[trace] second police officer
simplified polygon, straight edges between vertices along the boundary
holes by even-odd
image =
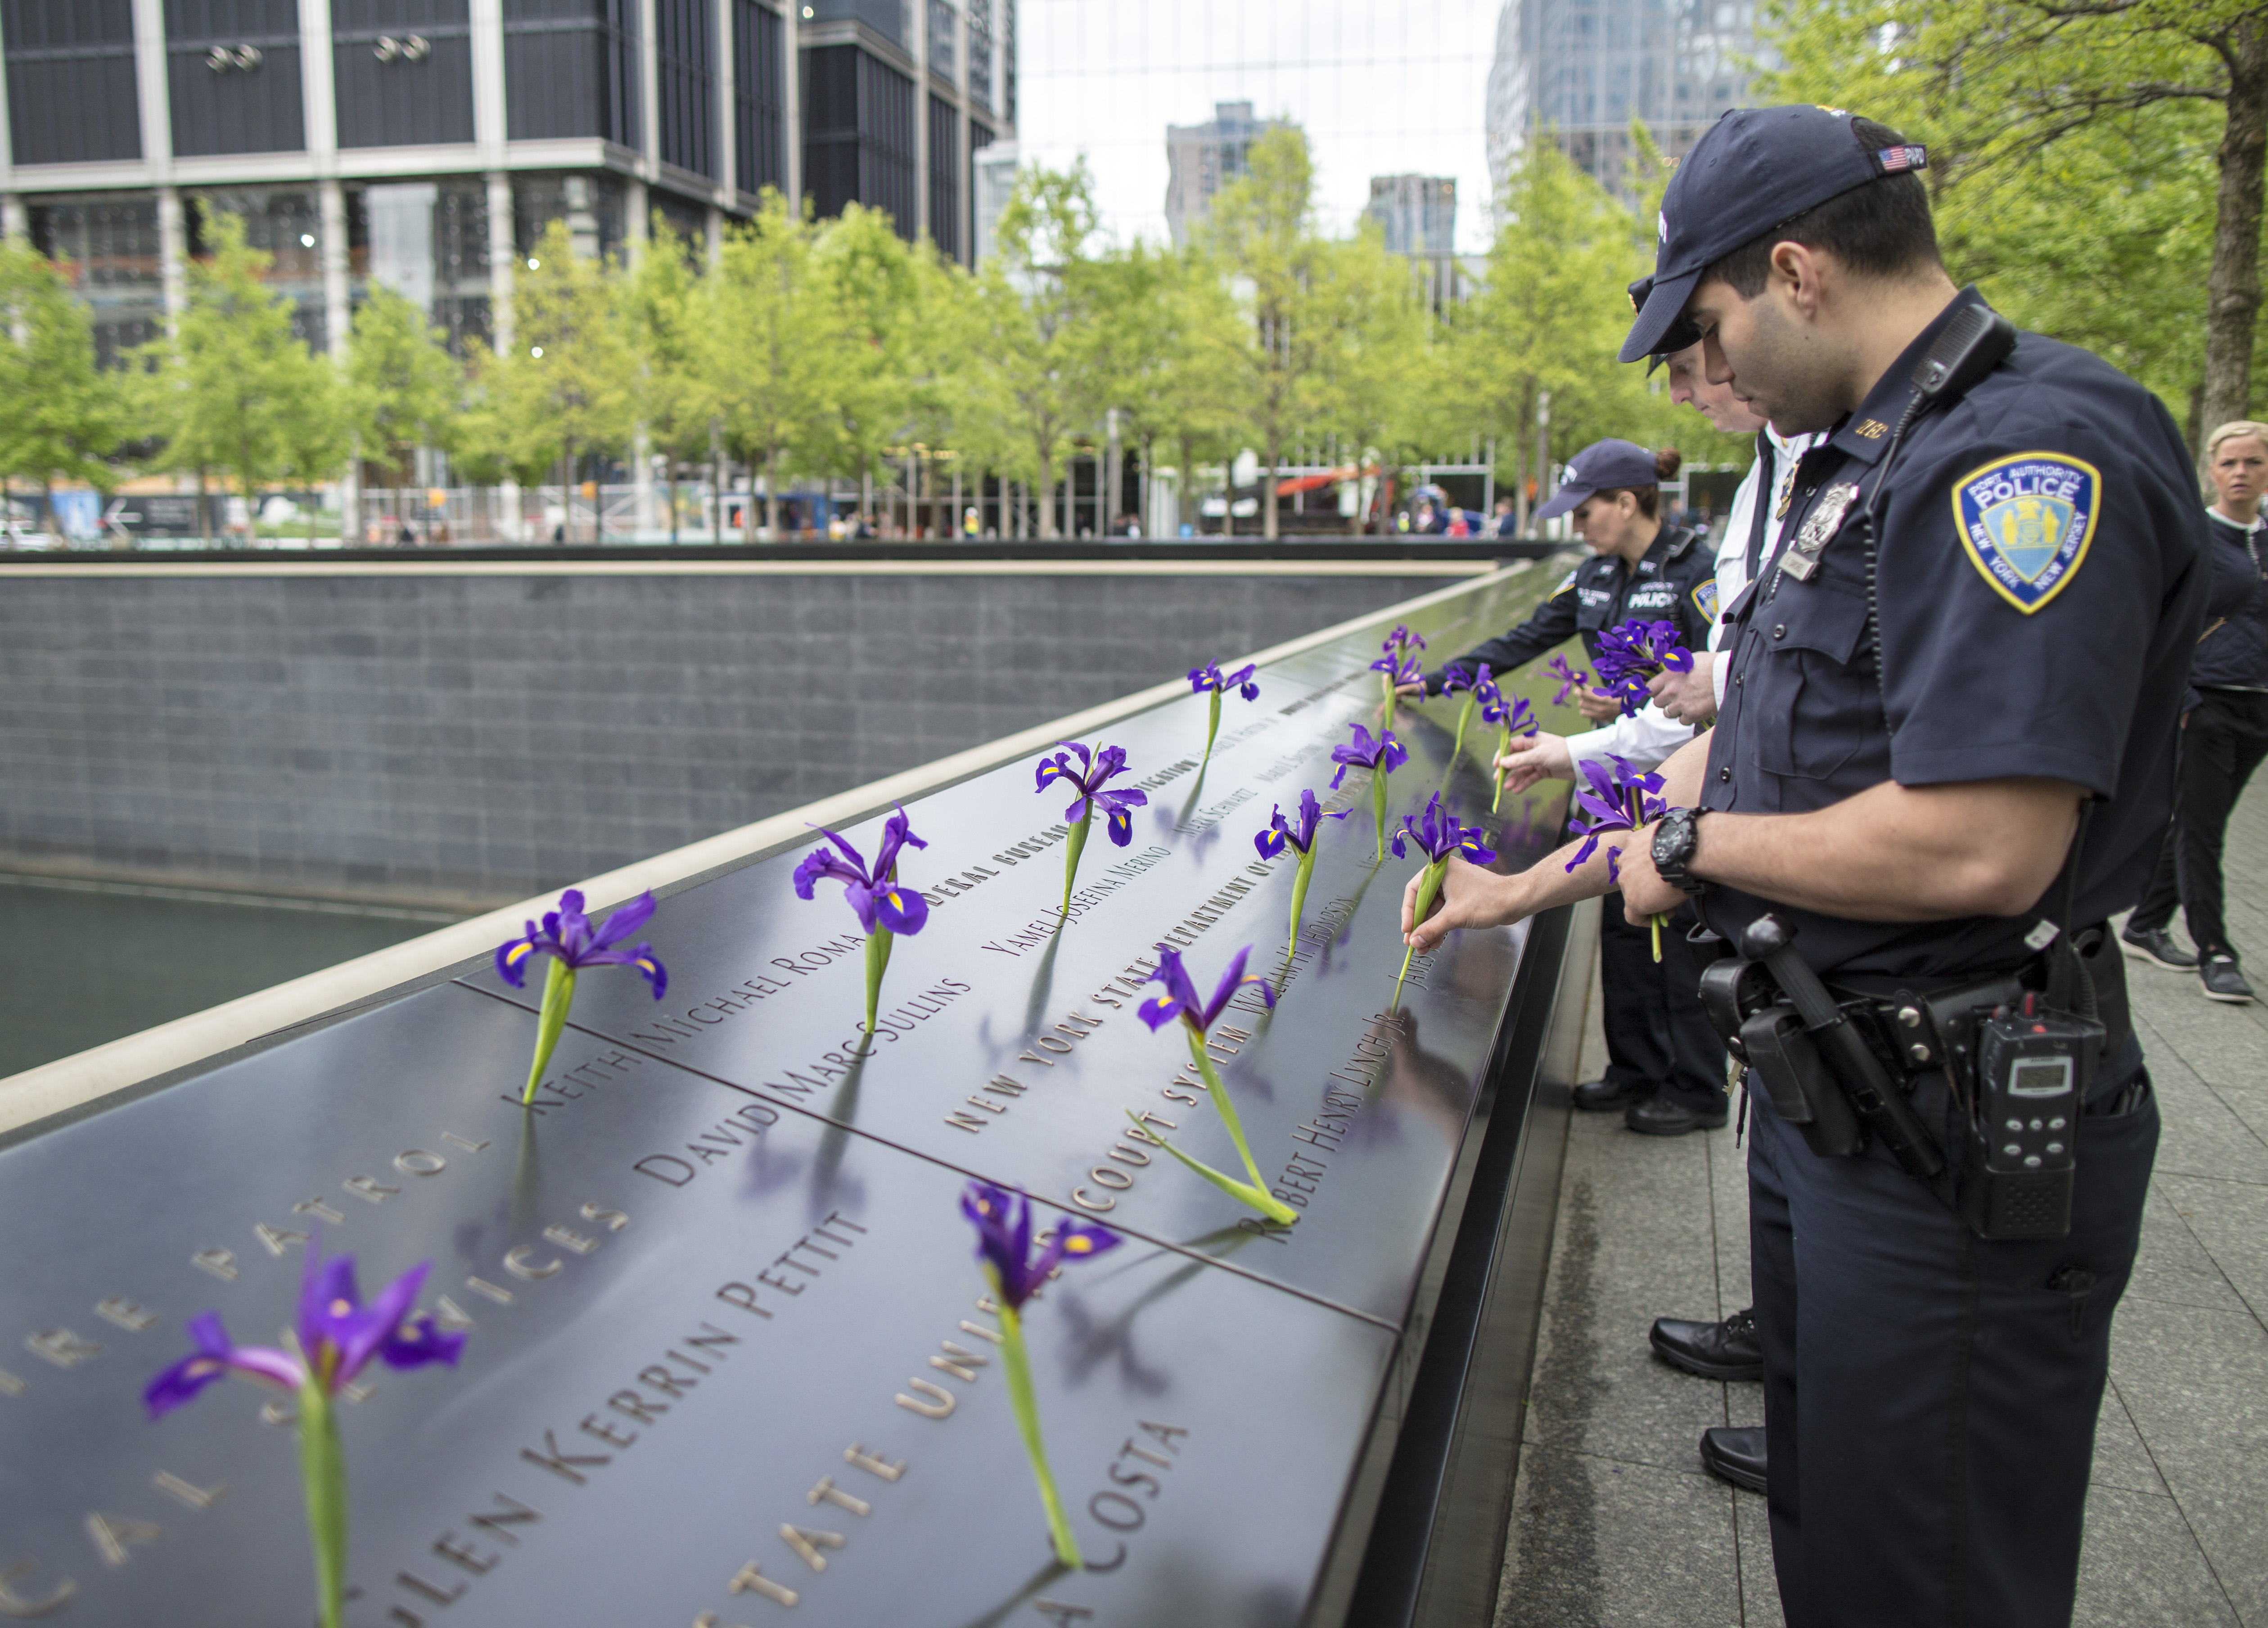
[[[1664,523],[1659,483],[1674,476],[1682,460],[1675,448],[1655,453],[1626,440],[1607,438],[1585,448],[1566,464],[1559,490],[1535,511],[1538,521],[1566,514],[1594,553],[1566,576],[1525,623],[1449,660],[1425,679],[1425,693],[1438,696],[1453,672],[1470,681],[1483,664],[1501,677],[1577,636],[1595,664],[1602,633],[1632,619],[1672,622],[1687,650],[1705,649],[1716,608],[1713,550],[1695,529]],[[1662,934],[1658,961],[1653,933],[1609,911],[1600,928],[1602,996],[1609,1058],[1603,1079],[1577,1086],[1573,1100],[1586,1110],[1620,1110],[1631,1130],[1672,1136],[1726,1123],[1726,1050],[1697,998],[1698,967],[1679,929]],[[1617,716],[1619,704],[1593,690],[1578,689],[1577,704],[1594,724]]]
[[[1705,923],[1748,959],[1712,966],[1710,989],[1741,1014],[1749,1068],[1751,1262],[1764,1371],[1767,1494],[1778,1592],[1790,1628],[1934,1623],[2046,1628],[2070,1621],[2112,1313],[2131,1275],[2159,1127],[2107,920],[2139,895],[2165,827],[2176,715],[2209,583],[2188,452],[2156,397],[2087,352],[2012,328],[1944,273],[1920,177],[1926,155],[1883,127],[1826,107],[1788,107],[1729,113],[1695,143],[1665,194],[1654,288],[1624,349],[1645,356],[1682,313],[1703,335],[1709,369],[1786,432],[1831,431],[1801,462],[1781,547],[1727,612],[1731,683],[1714,729],[1664,765],[1668,815],[1619,846],[1624,909],[1635,917],[1695,895]],[[1570,873],[1553,858],[1509,878],[1451,862],[1439,912],[1410,934],[1422,950],[1454,926],[1496,924],[1611,888],[1603,855]]]

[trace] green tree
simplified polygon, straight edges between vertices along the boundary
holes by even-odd
[[[91,483],[107,497],[117,483],[119,469],[113,460],[128,431],[127,384],[122,373],[98,368],[88,307],[74,298],[58,269],[18,241],[0,243],[0,469],[40,485],[52,517],[56,481]]]
[[[357,407],[350,382],[329,357],[302,350],[304,374],[292,387],[300,409],[281,426],[278,451],[280,473],[309,495],[306,513],[306,534],[308,546],[314,547],[320,505],[315,497],[317,488],[336,480],[357,446]],[[347,527],[357,519],[342,511],[342,541],[347,541]]]
[[[630,438],[635,361],[617,304],[618,275],[608,263],[576,256],[564,222],[553,222],[531,258],[537,264],[517,276],[513,297],[515,341],[508,352],[482,359],[477,375],[482,397],[477,414],[481,460],[528,476],[556,462],[561,469],[563,498],[571,499],[579,458],[586,454],[620,453]]]
[[[2252,383],[2262,302],[2259,268],[2264,157],[2268,158],[2268,9],[2254,0],[1780,0],[1770,25],[1786,67],[1770,81],[1776,95],[1846,105],[1930,145],[1929,181],[1954,274],[1977,279],[2021,321],[2108,354],[2161,391],[2193,428],[2249,415],[2260,398]]]
[[[853,203],[818,230],[813,264],[814,293],[825,310],[823,331],[832,338],[819,390],[829,404],[826,424],[811,448],[815,468],[832,473],[868,475],[887,446],[916,439],[917,423],[940,427],[950,413],[934,387],[935,377],[916,326],[922,310],[952,296],[955,282],[941,274],[933,252],[913,249],[898,235],[887,214]]]
[[[698,460],[708,446],[718,413],[713,372],[704,365],[705,354],[716,341],[715,290],[712,280],[696,271],[693,247],[657,216],[650,241],[624,284],[624,307],[635,370],[633,414],[653,449],[666,460],[670,540],[675,543],[679,534],[679,466]]]
[[[779,498],[794,460],[810,458],[827,439],[835,414],[834,366],[840,341],[834,308],[815,286],[814,227],[789,210],[782,194],[767,188],[755,221],[727,236],[718,276],[717,308],[725,343],[711,348],[712,387],[730,443],[767,478],[766,528],[772,538],[779,535]]]
[[[414,304],[395,290],[373,283],[364,301],[355,313],[348,344],[342,409],[346,431],[364,456],[388,466],[396,489],[411,486],[416,448],[453,446],[462,410],[465,369],[447,353],[445,336]],[[360,515],[342,513],[342,530],[360,536]],[[314,446],[321,446],[321,430],[311,427],[306,433]]]
[[[1073,436],[1090,428],[1104,407],[1093,366],[1098,290],[1092,245],[1098,224],[1089,177],[1082,162],[1065,173],[1033,166],[1020,173],[998,225],[996,252],[974,281],[963,343],[967,398],[974,435],[994,452],[995,466],[1032,483],[1040,498],[1040,536],[1057,537],[1055,492],[1058,469]]]
[[[162,345],[162,365],[146,398],[165,445],[165,466],[197,474],[201,497],[211,470],[230,475],[255,518],[261,494],[286,471],[293,419],[325,409],[317,397],[327,379],[292,328],[292,303],[263,282],[273,257],[246,245],[243,223],[232,215],[213,217],[214,254],[188,267],[188,298],[173,336]],[[210,540],[210,521],[200,501],[201,526]]]

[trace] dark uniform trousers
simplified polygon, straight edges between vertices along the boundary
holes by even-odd
[[[2072,1613],[2095,1422],[2105,1384],[2112,1313],[2129,1279],[2160,1127],[2154,1095],[2122,1115],[2081,1118],[2070,1235],[2036,1241],[1984,1241],[1876,1145],[1858,1158],[1822,1158],[1753,1091],[1750,1162],[1751,1271],[1764,1367],[1770,1521],[1779,1593],[1788,1628],[2066,1628]],[[2140,1048],[2131,1039],[2101,1069],[2093,1101],[2101,1105],[2141,1070]],[[1926,1123],[1943,1123],[1944,1086],[1929,1075],[1913,1097]]]
[[[1727,1051],[1697,998],[1702,962],[1685,939],[1686,930],[1697,921],[1690,906],[1680,908],[1661,928],[1661,961],[1654,961],[1651,929],[1626,922],[1618,897],[1609,897],[1601,910],[1602,1011],[1609,1055],[1607,1081],[1640,1096],[1659,1090],[1681,1105],[1698,1112],[1715,1112],[1724,1102]]]
[[[2225,914],[2222,861],[2227,825],[2237,800],[2252,774],[2268,755],[2268,692],[2205,688],[2199,704],[2188,712],[2177,748],[2177,784],[2174,814],[2150,888],[2129,919],[2129,932],[2164,929],[2179,904],[2192,941],[2201,954],[2231,951]]]

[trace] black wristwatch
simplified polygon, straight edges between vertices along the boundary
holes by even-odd
[[[1652,840],[1651,855],[1658,875],[1690,895],[1704,893],[1710,884],[1688,873],[1687,867],[1697,845],[1698,822],[1704,810],[1681,807],[1669,810],[1659,821]]]

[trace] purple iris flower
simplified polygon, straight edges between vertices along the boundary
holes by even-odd
[[[1422,636],[1416,633],[1405,624],[1398,624],[1381,646],[1388,655],[1411,649],[1423,650],[1426,647],[1426,641]]]
[[[311,1382],[330,1396],[351,1383],[373,1359],[401,1370],[437,1362],[454,1366],[466,1339],[464,1333],[439,1330],[430,1314],[413,1309],[431,1263],[420,1263],[388,1285],[365,1308],[357,1293],[353,1258],[344,1255],[320,1260],[318,1241],[307,1248],[297,1330],[298,1353],[271,1347],[238,1346],[227,1336],[218,1312],[207,1312],[187,1325],[196,1351],[154,1377],[144,1389],[144,1403],[153,1419],[184,1404],[232,1371],[294,1391]]]
[[[1508,700],[1492,684],[1482,694],[1483,719],[1499,727],[1507,734],[1530,735],[1540,732],[1540,725],[1527,697],[1517,696]]]
[[[536,955],[551,955],[571,972],[601,964],[635,967],[650,983],[654,999],[662,998],[668,976],[648,943],[641,942],[627,951],[613,947],[636,932],[652,915],[657,905],[650,891],[616,909],[595,929],[584,911],[585,895],[578,890],[570,889],[562,894],[558,910],[545,914],[541,927],[528,921],[523,936],[498,947],[494,959],[498,975],[514,988],[523,988],[526,964]]]
[[[1220,695],[1233,688],[1248,701],[1257,700],[1261,689],[1254,679],[1257,665],[1249,664],[1236,672],[1224,675],[1216,663],[1208,661],[1204,667],[1189,670],[1188,676],[1194,693],[1201,694],[1209,691]]]
[[[1337,789],[1349,768],[1381,769],[1389,774],[1408,760],[1408,753],[1389,731],[1383,731],[1375,741],[1360,723],[1351,724],[1354,739],[1351,744],[1332,748],[1332,760],[1342,766],[1330,784],[1331,789]]]
[[[1547,665],[1547,670],[1551,676],[1560,681],[1560,685],[1553,698],[1553,704],[1562,706],[1567,704],[1567,697],[1574,689],[1588,687],[1592,681],[1589,673],[1573,667],[1563,655],[1555,655]]]
[[[1573,798],[1581,814],[1572,821],[1586,839],[1565,869],[1572,873],[1587,861],[1598,848],[1602,836],[1617,831],[1635,831],[1666,814],[1668,805],[1658,794],[1665,785],[1659,773],[1640,773],[1627,760],[1610,755],[1611,772],[1587,760],[1578,765],[1588,787],[1579,785]],[[1618,851],[1609,851],[1609,879],[1619,883]]]
[[[1273,989],[1261,976],[1245,976],[1243,969],[1251,951],[1248,946],[1236,953],[1209,1003],[1200,997],[1177,950],[1160,942],[1159,969],[1145,982],[1161,983],[1167,993],[1147,1001],[1138,1010],[1138,1016],[1154,1033],[1178,1017],[1196,1036],[1204,1036],[1242,984],[1251,983],[1261,989],[1264,1004],[1271,1009],[1276,1001]]]
[[[1437,792],[1416,821],[1405,815],[1403,829],[1391,839],[1395,858],[1406,858],[1405,839],[1415,842],[1429,863],[1439,864],[1460,851],[1471,864],[1484,865],[1494,861],[1498,854],[1482,843],[1483,828],[1462,828],[1453,814],[1443,809]]]
[[[1445,670],[1442,681],[1442,691],[1445,695],[1470,690],[1477,692],[1490,681],[1488,666],[1483,663],[1476,674],[1460,667],[1451,667]]]
[[[1255,845],[1262,858],[1272,859],[1285,852],[1287,847],[1305,855],[1310,852],[1322,818],[1344,819],[1350,816],[1351,810],[1336,810],[1326,814],[1312,790],[1303,789],[1295,821],[1287,822],[1278,806],[1272,811],[1270,827],[1256,835]]]
[[[1678,642],[1678,631],[1674,622],[1634,618],[1601,633],[1595,663],[1599,685],[1618,697],[1624,716],[1633,716],[1651,700],[1647,681],[1665,671],[1690,672],[1693,667],[1693,654]]]
[[[871,871],[861,854],[836,832],[821,827],[821,833],[838,852],[817,847],[799,863],[792,877],[795,892],[801,900],[813,900],[815,882],[823,877],[844,882],[847,897],[865,932],[872,935],[879,925],[895,934],[917,934],[926,922],[928,905],[919,891],[899,887],[895,871],[902,847],[926,848],[926,843],[911,831],[909,818],[901,806],[886,822],[882,841]]]
[[[1056,782],[1069,782],[1080,795],[1065,809],[1065,822],[1077,826],[1097,809],[1105,814],[1109,839],[1115,845],[1129,845],[1131,835],[1130,809],[1147,806],[1147,793],[1137,788],[1104,789],[1104,782],[1126,770],[1126,755],[1123,748],[1107,745],[1094,752],[1079,742],[1057,742],[1058,746],[1069,748],[1036,765],[1035,790],[1044,792]],[[1077,755],[1079,767],[1072,768],[1071,755]]]
[[[1370,669],[1383,673],[1388,683],[1395,687],[1422,681],[1424,677],[1423,662],[1415,655],[1402,656],[1390,650],[1386,655],[1370,665]]]
[[[1064,1259],[1086,1259],[1116,1247],[1122,1240],[1113,1232],[1065,1216],[1057,1222],[1053,1236],[1035,1259],[1031,1256],[1032,1224],[1031,1204],[1027,1195],[981,1181],[971,1181],[961,1201],[961,1210],[978,1230],[978,1258],[992,1271],[1004,1301],[1011,1309],[1020,1309]]]

